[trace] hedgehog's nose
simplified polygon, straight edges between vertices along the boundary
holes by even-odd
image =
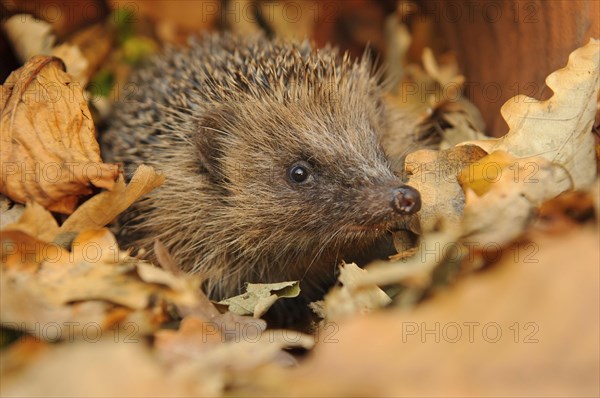
[[[403,185],[392,190],[392,198],[391,203],[392,207],[396,212],[400,214],[405,215],[413,214],[417,212],[421,209],[421,201],[419,192],[415,189],[409,186]]]

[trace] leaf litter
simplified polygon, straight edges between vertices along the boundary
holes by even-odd
[[[80,86],[64,70],[64,65],[60,59],[46,56],[35,56],[24,66],[10,75],[1,87],[0,96],[0,137],[1,147],[0,158],[3,177],[0,182],[0,192],[17,202],[22,203],[32,200],[53,211],[68,214],[74,211],[80,198],[93,192],[92,187],[112,189],[119,173],[118,165],[102,164],[99,147],[95,137],[95,128]]]
[[[412,113],[414,126],[425,135],[440,135],[439,150],[414,151],[406,159],[407,182],[421,191],[424,206],[410,229],[419,236],[413,248],[398,234],[395,247],[404,250],[389,261],[379,261],[362,270],[354,264],[342,264],[338,286],[312,307],[325,319],[312,335],[268,328],[260,318],[277,299],[298,295],[298,282],[248,287],[247,293],[226,300],[228,311],[210,301],[201,291],[202,278],[181,274],[169,253],[156,241],[159,268],[120,250],[113,234],[104,227],[141,196],[160,185],[165,177],[142,165],[127,185],[117,166],[102,163],[85,100],[61,104],[63,114],[75,118],[64,128],[51,120],[58,108],[47,108],[48,97],[35,102],[19,96],[18,84],[33,84],[37,90],[55,79],[64,90],[72,82],[57,58],[36,57],[9,78],[1,90],[2,143],[30,143],[39,134],[37,148],[3,147],[2,162],[11,162],[19,150],[30,167],[42,167],[50,162],[92,162],[103,170],[102,178],[92,178],[75,167],[75,178],[50,185],[3,176],[1,192],[20,205],[2,205],[0,301],[2,327],[27,333],[2,352],[2,395],[213,396],[229,393],[262,395],[422,394],[490,392],[565,391],[587,392],[598,365],[588,353],[598,346],[598,322],[583,310],[582,298],[568,290],[576,284],[592,303],[598,290],[592,258],[585,258],[578,266],[549,272],[542,265],[523,267],[520,261],[503,261],[489,272],[467,275],[489,261],[483,248],[492,243],[505,250],[523,236],[546,247],[548,259],[565,257],[551,237],[540,236],[528,230],[540,206],[565,191],[598,185],[592,130],[597,109],[599,41],[593,41],[572,53],[567,66],[547,78],[555,96],[542,102],[518,96],[501,109],[510,127],[509,135],[497,140],[481,140],[483,127],[477,109],[460,95],[463,79],[453,65],[438,65],[430,50],[423,53],[423,68],[408,64],[396,77],[432,87],[440,94],[450,84],[458,101],[434,94],[426,101],[398,99],[399,89],[387,99],[400,111]],[[517,328],[533,324],[544,330],[545,344],[528,349],[502,341],[498,344],[427,345],[420,341],[407,342],[406,327],[454,320],[521,321]],[[581,368],[579,385],[560,375],[541,386],[512,379],[501,386],[492,380],[525,361],[538,382],[554,374],[547,364],[557,361]],[[588,251],[598,233],[588,229],[567,239],[573,253]],[[564,337],[575,330],[568,325],[579,325],[582,344],[563,356]],[[309,359],[299,363],[285,349],[312,349]],[[46,117],[48,130],[40,130],[28,115]],[[496,357],[495,365],[477,372],[480,362]],[[426,374],[433,381],[424,385],[410,375]],[[451,289],[446,286],[459,275],[466,279]],[[484,305],[501,297],[505,299],[496,307]],[[441,255],[431,256],[431,247],[442,248]],[[393,139],[384,143],[394,157]],[[368,384],[364,373],[376,369]],[[63,220],[50,212],[71,214]],[[406,32],[397,39],[406,47]],[[598,195],[590,199],[598,209]],[[376,311],[391,304],[392,311]]]

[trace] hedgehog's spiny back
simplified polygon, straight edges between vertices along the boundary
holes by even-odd
[[[347,55],[340,57],[336,49],[328,48],[315,51],[307,41],[300,43],[293,43],[256,37],[251,39],[230,35],[211,35],[200,39],[192,39],[190,49],[182,51],[173,48],[167,56],[157,63],[157,68],[162,71],[173,69],[179,71],[177,78],[191,78],[190,87],[197,89],[203,100],[219,102],[230,100],[244,94],[256,98],[267,96],[289,99],[295,92],[307,90],[312,93],[317,93],[326,85],[330,85],[328,89],[344,87],[355,90],[366,89],[372,82],[372,71],[367,57],[363,57],[363,61],[352,63]]]
[[[245,38],[229,34],[210,34],[198,39],[191,39],[189,48],[170,48],[135,74],[118,105],[120,109],[113,117],[111,130],[107,133],[105,141],[108,160],[124,162],[126,166],[141,163],[152,163],[153,154],[146,149],[150,146],[154,149],[171,146],[181,138],[174,131],[185,133],[194,129],[192,122],[220,104],[245,100],[264,100],[268,98],[283,103],[306,100],[312,103],[317,96],[317,102],[329,102],[340,112],[353,109],[380,88],[367,56],[360,61],[351,62],[347,54],[340,58],[336,49],[330,48],[315,50],[308,41],[299,43],[277,40],[269,40],[260,36]]]

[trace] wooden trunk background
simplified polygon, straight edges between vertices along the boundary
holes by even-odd
[[[569,53],[588,42],[590,38],[600,38],[600,1],[564,0],[506,0],[500,1],[494,0],[452,1],[423,0],[422,5],[425,13],[437,18],[439,30],[446,39],[450,49],[456,53],[462,70],[467,79],[467,93],[482,112],[489,132],[496,136],[506,133],[507,127],[500,115],[500,107],[515,94],[523,94],[543,100],[552,94],[543,81],[549,73],[566,65]]]

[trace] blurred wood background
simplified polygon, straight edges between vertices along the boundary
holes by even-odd
[[[497,136],[505,133],[507,128],[499,113],[500,107],[510,98],[517,94],[523,94],[542,99],[552,96],[550,90],[545,86],[544,79],[549,73],[566,65],[569,53],[588,42],[592,38],[600,38],[600,1],[574,0],[529,0],[525,1],[513,0],[499,1],[495,0],[455,1],[442,2],[433,0],[423,0],[422,5],[426,14],[434,15],[439,21],[439,29],[442,36],[447,39],[449,48],[456,53],[461,69],[467,80],[467,94],[481,111],[489,131]]]
[[[268,32],[300,37],[309,36],[320,45],[332,43],[358,57],[368,43],[376,56],[386,54],[385,18],[397,11],[410,30],[413,38],[408,59],[418,62],[423,48],[428,45],[438,54],[448,51],[455,53],[466,80],[466,94],[481,110],[489,133],[499,136],[508,130],[498,111],[506,100],[519,93],[542,99],[551,95],[544,83],[545,77],[552,71],[566,65],[568,54],[594,37],[600,38],[600,1],[572,0],[447,0],[337,0],[333,1],[301,0],[176,0],[85,0],[74,2],[59,2],[52,0],[0,0],[0,18],[4,19],[17,13],[30,13],[52,24],[59,40],[64,40],[82,27],[104,19],[115,9],[131,11],[146,22],[146,27],[161,40],[182,42],[189,34],[202,30],[230,29],[246,35],[258,29]],[[0,82],[18,65],[4,34],[0,33]]]

